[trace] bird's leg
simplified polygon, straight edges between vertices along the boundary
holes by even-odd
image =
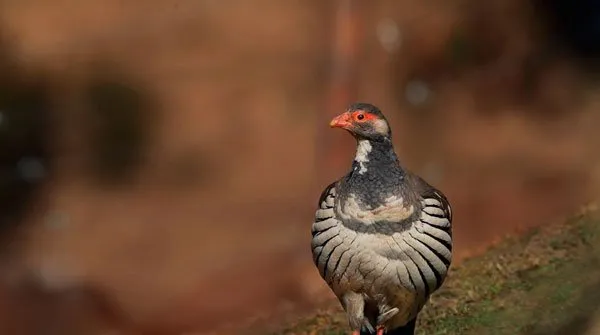
[[[364,312],[364,308],[365,304],[364,297],[360,294],[351,291],[344,294],[341,299],[343,306],[347,314],[349,324],[352,330],[353,330],[352,335],[359,335],[362,329],[366,330],[368,333],[372,333],[375,331],[373,327],[370,323],[365,317]]]
[[[383,326],[378,326],[377,329],[376,335],[384,335],[385,329],[385,327]]]

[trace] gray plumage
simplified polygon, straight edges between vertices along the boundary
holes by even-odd
[[[368,104],[351,105],[344,118],[343,128],[349,130],[358,141],[357,152],[350,173],[328,186],[321,195],[312,228],[312,247],[313,259],[321,275],[338,298],[346,311],[351,329],[365,333],[373,333],[377,327],[384,327],[391,334],[395,329],[412,328],[405,333],[410,334],[414,333],[414,321],[431,294],[441,286],[447,274],[452,255],[451,209],[448,201],[442,193],[417,176],[402,168],[393,149],[390,129],[378,125],[369,127],[368,123],[386,119],[376,107]],[[369,113],[369,122],[362,123],[355,113]]]

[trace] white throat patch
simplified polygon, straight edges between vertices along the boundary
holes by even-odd
[[[372,147],[369,141],[365,140],[359,140],[358,143],[355,161],[359,163],[360,168],[358,172],[359,174],[363,174],[368,171],[367,170],[365,163],[369,161],[368,156],[372,149]]]

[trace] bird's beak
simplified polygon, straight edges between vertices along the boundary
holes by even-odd
[[[331,121],[329,125],[333,128],[337,127],[338,128],[348,129],[350,128],[352,124],[351,120],[351,116],[349,112],[345,112],[337,116],[333,119]]]

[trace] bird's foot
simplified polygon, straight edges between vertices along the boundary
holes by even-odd
[[[362,332],[363,333],[371,334],[375,333],[376,330],[373,327],[369,320],[365,318],[363,321]]]
[[[369,324],[369,327],[364,327],[363,330],[370,334],[376,333],[376,335],[384,335],[385,329],[385,327],[383,326],[379,326],[375,329],[377,330],[375,332],[372,327]],[[361,335],[361,331],[357,330],[355,330],[350,334],[353,335]]]

